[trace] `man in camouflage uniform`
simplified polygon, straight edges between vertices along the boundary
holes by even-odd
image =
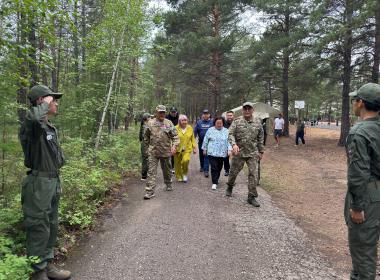
[[[142,163],[141,176],[141,180],[144,181],[147,179],[148,167],[148,147],[146,147],[143,140],[144,140],[144,136],[146,128],[147,128],[147,124],[150,118],[150,114],[148,113],[144,113],[142,117],[141,123],[140,125],[139,138],[141,145],[141,157]]]
[[[347,182],[348,186],[346,197],[345,210],[345,218],[348,228],[348,239],[352,262],[351,280],[375,280],[376,276],[377,252],[380,229],[380,120],[379,116],[380,110],[380,85],[373,83],[368,83],[363,86],[357,91],[349,94],[352,98],[353,111],[355,115],[360,117],[362,121],[358,123],[350,130],[346,145],[348,160],[348,178]]]
[[[149,167],[148,172],[148,177],[146,185],[144,199],[149,199],[154,197],[154,192],[156,185],[157,165],[160,160],[162,170],[167,191],[172,191],[171,168],[170,157],[176,153],[176,149],[179,144],[179,139],[176,128],[170,120],[165,119],[166,107],[162,105],[158,105],[156,108],[156,117],[148,122],[146,130],[144,134],[144,143],[148,148],[149,157],[148,162]]]
[[[247,202],[255,207],[259,207],[261,205],[255,200],[258,195],[256,188],[258,177],[258,160],[262,158],[264,151],[264,147],[263,143],[264,139],[264,133],[260,119],[255,119],[252,114],[254,110],[252,102],[245,102],[243,105],[243,116],[236,118],[231,125],[229,129],[229,141],[233,149],[233,155],[231,167],[226,190],[226,196],[231,196],[233,187],[237,176],[242,169],[245,162],[248,167],[248,197]]]
[[[61,279],[68,279],[72,274],[68,271],[61,270],[54,266],[52,262],[54,258],[54,247],[56,243],[58,230],[58,210],[61,191],[61,186],[59,176],[59,170],[64,163],[64,158],[58,140],[57,130],[48,119],[48,116],[53,116],[57,113],[58,107],[58,99],[63,95],[59,93],[53,93],[48,87],[41,85],[36,85],[29,91],[29,96],[32,106],[28,113],[20,131],[20,139],[25,157],[25,166],[30,168],[22,185],[22,193],[21,200],[24,217],[24,223],[26,231],[26,246],[27,256],[39,257],[39,262],[32,265],[35,271],[31,279],[36,280]]]

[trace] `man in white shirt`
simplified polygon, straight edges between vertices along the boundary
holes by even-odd
[[[282,114],[280,113],[278,117],[274,119],[274,135],[276,142],[276,147],[278,147],[280,142],[280,138],[284,130],[284,120]]]

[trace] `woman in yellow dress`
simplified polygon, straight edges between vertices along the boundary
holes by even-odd
[[[175,175],[179,182],[188,182],[188,166],[189,166],[191,151],[196,155],[197,149],[193,129],[188,123],[188,118],[184,115],[180,115],[179,118],[178,125],[176,125],[177,132],[180,140],[180,143],[174,156],[174,161]]]

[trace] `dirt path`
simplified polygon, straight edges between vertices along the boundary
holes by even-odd
[[[291,216],[295,223],[305,230],[318,248],[329,260],[337,270],[346,272],[350,270],[350,259],[347,242],[347,231],[343,216],[344,199],[346,190],[346,158],[344,148],[337,146],[339,131],[321,129],[317,128],[308,128],[306,138],[306,146],[294,147],[294,137],[283,138],[279,148],[273,148],[274,140],[270,138],[263,163],[263,175],[262,186],[270,192],[275,202]],[[295,135],[292,127],[291,133]]]
[[[197,160],[192,158],[190,180],[188,184],[175,183],[173,192],[164,192],[161,179],[155,198],[149,201],[142,201],[143,185],[139,181],[129,182],[128,187],[128,197],[111,211],[101,227],[71,255],[66,266],[74,272],[73,280],[162,279],[169,280],[192,279],[196,280],[263,279],[343,279],[314,248],[303,231],[277,207],[273,203],[270,196],[264,191],[260,189],[261,208],[255,209],[246,203],[246,177],[240,176],[232,198],[224,197],[224,176],[218,190],[212,192],[210,179],[206,179],[199,173]]]

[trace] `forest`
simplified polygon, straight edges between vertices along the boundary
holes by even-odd
[[[67,244],[75,243],[71,231],[83,231],[91,227],[98,209],[104,204],[112,188],[138,169],[139,147],[137,132],[141,116],[144,112],[153,113],[157,103],[175,107],[195,121],[205,107],[215,116],[246,101],[263,102],[278,108],[283,112],[285,121],[285,134],[289,134],[289,120],[295,117],[294,100],[304,100],[306,105],[304,118],[309,119],[323,119],[342,124],[338,145],[344,146],[352,121],[349,93],[367,82],[379,83],[380,41],[380,2],[376,0],[171,0],[163,1],[129,0],[1,0],[0,5],[0,279],[28,279],[32,260],[25,257],[20,200],[20,187],[25,174],[22,151],[18,138],[18,131],[30,104],[27,97],[29,89],[37,84],[45,84],[53,90],[64,94],[59,104],[59,115],[52,121],[57,125],[67,162],[62,171],[64,194],[61,204],[60,254],[65,256]]]

